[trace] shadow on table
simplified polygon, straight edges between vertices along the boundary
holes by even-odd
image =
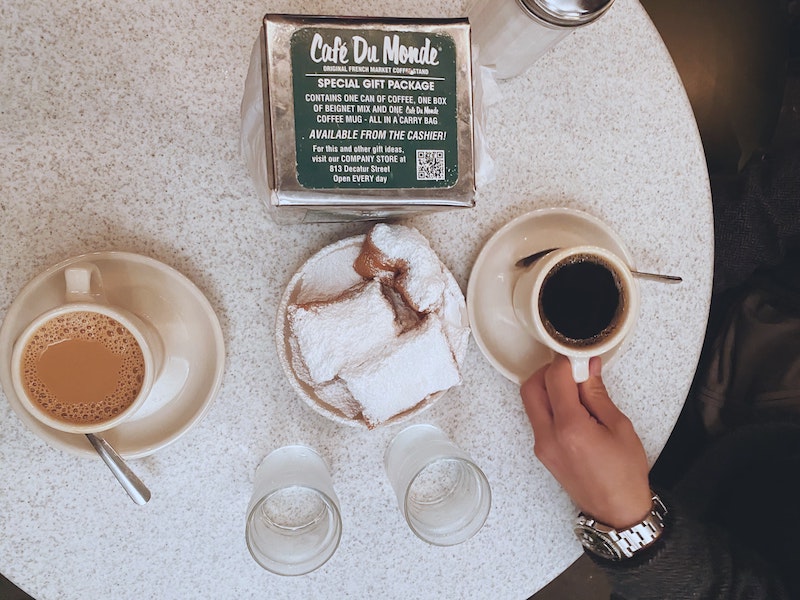
[[[0,597],[4,600],[33,600],[33,598],[18,588],[6,578],[0,575]]]
[[[578,559],[561,575],[533,596],[528,600],[610,600],[610,586],[604,573],[584,554]]]

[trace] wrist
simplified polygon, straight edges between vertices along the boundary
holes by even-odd
[[[615,529],[626,529],[631,527],[645,519],[651,513],[654,494],[648,487],[646,490],[639,494],[637,498],[625,498],[619,501],[614,504],[596,512],[589,510],[582,511],[588,516],[606,525]]]

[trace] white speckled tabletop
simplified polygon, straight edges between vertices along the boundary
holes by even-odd
[[[227,354],[220,393],[201,421],[168,447],[130,464],[154,492],[150,504],[138,508],[126,496],[101,461],[54,448],[32,432],[3,398],[0,410],[0,571],[39,600],[81,598],[528,598],[581,554],[570,528],[575,507],[532,454],[533,438],[514,386],[491,367],[472,340],[465,363],[464,383],[412,421],[437,423],[483,467],[493,489],[493,508],[485,526],[472,540],[451,548],[430,547],[412,535],[401,517],[382,467],[383,450],[401,425],[369,431],[334,424],[298,401],[278,362],[274,341],[275,311],[287,282],[307,257],[330,242],[367,229],[361,224],[275,226],[258,200],[239,153],[239,106],[251,48],[265,12],[407,16],[462,16],[468,2],[417,0],[276,0],[269,2],[116,1],[106,2],[6,0],[0,11],[0,316],[4,316],[28,280],[66,258],[89,251],[124,250],[156,258],[186,275],[208,298],[221,323]],[[681,274],[683,285],[641,284],[642,308],[637,331],[622,356],[605,372],[613,398],[631,416],[653,461],[669,436],[693,376],[706,324],[712,279],[713,235],[711,203],[703,152],[688,101],[665,47],[637,0],[618,0],[605,17],[561,42],[525,75],[500,85],[504,100],[488,109],[488,139],[496,161],[496,180],[478,190],[476,208],[410,219],[429,240],[464,290],[481,247],[505,222],[532,209],[559,206],[581,209],[609,223],[624,241],[641,269]],[[344,531],[338,552],[322,569],[300,578],[281,578],[264,571],[250,558],[244,542],[244,517],[256,466],[270,450],[288,443],[312,444],[330,462],[343,513]]]

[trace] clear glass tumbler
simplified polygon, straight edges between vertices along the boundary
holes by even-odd
[[[413,425],[400,432],[387,447],[384,461],[387,474],[397,497],[399,507],[412,531],[423,540],[434,545],[449,546],[461,543],[475,535],[485,523],[491,508],[491,490],[487,479],[482,471],[471,459],[468,454],[452,443],[440,429],[431,425]]]
[[[342,525],[338,501],[327,464],[317,452],[307,446],[295,445],[283,447],[273,451],[262,461],[255,474],[254,489],[248,509],[246,525],[246,542],[251,555],[263,568],[280,575],[294,576],[308,573],[322,566],[336,551],[341,537]]]

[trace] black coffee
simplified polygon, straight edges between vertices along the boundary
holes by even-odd
[[[589,346],[599,342],[613,330],[623,307],[623,297],[619,280],[610,266],[597,257],[579,255],[568,258],[550,272],[543,283],[539,300],[539,310],[546,329],[554,338],[567,345]]]

